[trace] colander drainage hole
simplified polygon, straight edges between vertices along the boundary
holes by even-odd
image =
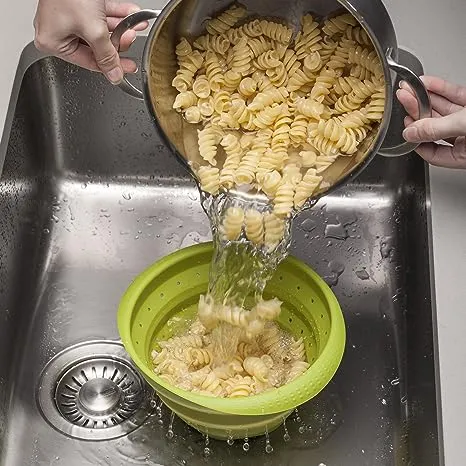
[[[148,386],[129,361],[121,344],[113,342],[93,342],[86,344],[77,345],[61,353],[51,360],[44,370],[37,391],[37,399],[42,414],[52,426],[66,435],[76,438],[88,440],[98,440],[116,438],[128,433],[143,423],[151,412],[150,402],[152,394]]]

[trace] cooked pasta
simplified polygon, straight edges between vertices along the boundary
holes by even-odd
[[[205,191],[211,194],[215,194],[219,191],[220,183],[220,172],[218,168],[210,166],[202,166],[197,170],[197,174],[199,178],[201,187]]]
[[[313,18],[312,15],[305,15],[302,19],[302,31],[299,32],[295,42],[294,49],[298,58],[300,60],[306,57],[309,53],[320,49],[320,43],[322,39],[321,32],[319,25]]]
[[[227,211],[221,227],[221,232],[224,238],[227,240],[233,241],[239,239],[242,231],[244,220],[244,212],[241,208],[237,207],[230,207]]]
[[[293,208],[294,188],[293,183],[287,180],[283,180],[277,190],[274,200],[274,209],[273,211],[275,215],[281,218],[289,217],[291,215]]]
[[[217,314],[222,321],[240,328],[251,326],[251,322],[261,322],[260,331],[255,331],[248,338],[247,333],[239,337],[239,341],[233,348],[233,353],[225,360],[217,353],[212,342],[214,333],[199,320],[195,320],[184,334],[157,342],[151,353],[155,373],[166,382],[204,395],[235,398],[253,395],[278,387],[302,374],[309,366],[306,360],[305,344],[303,338],[295,339],[276,325],[273,321],[280,314],[281,302],[276,298],[269,300],[262,300],[250,311],[242,309],[233,309],[228,306],[217,306]],[[199,312],[207,304],[211,307],[211,298],[205,300],[202,295],[199,302]],[[248,318],[249,314],[255,316],[252,320]]]
[[[338,34],[342,34],[350,27],[356,26],[357,22],[355,18],[351,14],[347,13],[325,20],[322,29],[323,32],[330,37]]]
[[[241,6],[233,5],[217,17],[212,19],[207,23],[206,28],[207,32],[213,35],[218,34],[224,33],[231,28],[241,19],[246,16],[247,12],[245,8]]]
[[[226,158],[220,173],[220,185],[224,188],[230,189],[234,185],[235,173],[240,163],[243,153],[243,149],[240,144],[239,138],[233,134],[226,134],[222,139],[220,143],[223,147],[226,154]]]
[[[246,37],[243,37],[232,49],[231,70],[244,76],[248,75],[251,68],[251,52],[248,46]]]
[[[287,382],[291,382],[292,381],[304,373],[310,366],[307,362],[301,361],[295,361],[291,366],[290,370],[287,376]]]
[[[213,126],[207,126],[203,129],[198,131],[198,135],[199,151],[202,158],[206,161],[215,166],[216,162],[215,158],[217,154],[217,146],[219,142],[219,136]]]
[[[198,99],[195,93],[191,91],[185,91],[187,92],[182,92],[178,94],[173,105],[173,108],[178,111],[189,108],[197,104],[198,100]]]
[[[275,196],[277,190],[281,183],[282,179],[282,175],[276,170],[271,171],[266,171],[263,173],[258,173],[257,178],[258,184],[263,192],[270,198],[273,199]]]
[[[293,32],[292,29],[282,24],[270,21],[264,20],[260,21],[261,32],[268,38],[284,44],[288,44],[291,40]]]
[[[219,54],[222,55],[226,53],[230,46],[229,40],[225,37],[220,35],[215,35],[208,34],[201,36],[193,42],[194,47],[202,51],[206,51],[210,50]]]
[[[279,315],[281,310],[281,306],[282,302],[276,298],[269,300],[260,300],[256,305],[254,309],[257,315],[262,319],[271,321],[276,319]]]
[[[266,382],[269,371],[270,370],[262,359],[254,356],[248,356],[243,362],[243,366],[245,370],[249,375],[254,377],[258,379],[258,380],[262,382]]]
[[[195,74],[199,71],[204,63],[204,58],[199,51],[192,52],[189,44],[186,39],[183,38],[177,48],[179,47],[183,50],[183,54],[177,52],[179,68],[175,77],[172,82],[172,85],[176,88],[178,92],[186,92],[191,88],[193,83]],[[190,53],[184,54],[188,49]],[[185,47],[188,43],[189,48]]]
[[[257,245],[263,244],[264,238],[264,225],[263,214],[258,211],[254,209],[249,209],[245,214],[245,231],[247,239],[253,243]]]

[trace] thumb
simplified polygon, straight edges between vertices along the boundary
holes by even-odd
[[[106,24],[98,34],[94,34],[91,39],[85,38],[92,50],[98,67],[100,70],[112,84],[119,84],[123,79],[123,70],[121,66],[120,59],[118,52],[111,42],[109,32]]]
[[[427,118],[416,121],[404,130],[403,137],[409,142],[432,142],[442,140],[448,138],[454,138],[466,135],[466,108],[457,112],[443,117],[435,118]]]

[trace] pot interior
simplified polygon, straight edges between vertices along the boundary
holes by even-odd
[[[147,89],[148,104],[156,121],[177,154],[193,168],[206,163],[200,157],[197,139],[197,131],[202,126],[187,123],[172,107],[178,92],[171,84],[178,68],[174,49],[182,36],[192,40],[204,33],[207,20],[218,15],[233,3],[229,0],[210,1],[202,0],[182,0],[169,3],[155,23],[148,40],[146,55]],[[248,9],[249,15],[271,19],[277,19],[298,31],[303,14],[310,13],[319,17],[334,16],[348,11],[336,0],[290,1],[270,2],[266,0],[245,0],[240,2]],[[357,152],[349,157],[340,157],[323,173],[324,181],[315,196],[318,197],[326,193],[363,169],[374,155],[380,146],[389,123],[391,110],[391,99],[386,98],[385,113],[383,121],[373,129],[359,146]],[[386,80],[386,96],[391,96],[391,84]],[[219,169],[223,165],[219,158]],[[389,72],[385,71],[385,77],[389,76]]]

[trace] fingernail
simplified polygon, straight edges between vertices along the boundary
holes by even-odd
[[[407,82],[403,80],[399,82],[399,85],[400,89],[406,89],[408,86]]]
[[[406,141],[411,142],[416,142],[419,140],[419,136],[418,129],[414,127],[409,127],[411,128],[406,128],[403,132],[403,136]]]
[[[129,11],[130,14],[135,13],[141,10],[141,8],[136,6],[132,7]]]
[[[115,67],[106,74],[107,77],[110,82],[115,85],[119,84],[123,79],[123,72],[121,68],[119,67]]]

